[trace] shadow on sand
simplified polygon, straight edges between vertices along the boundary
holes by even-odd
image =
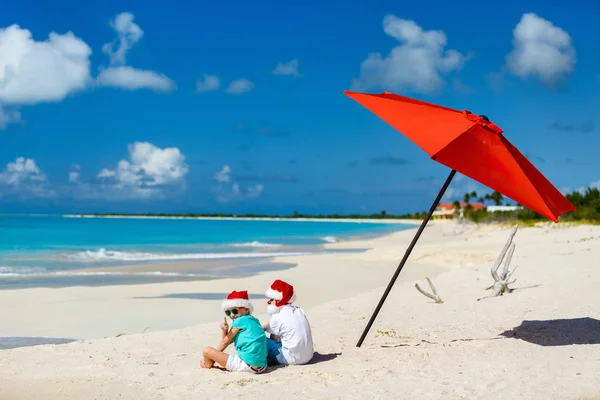
[[[513,291],[518,291],[535,288],[542,286],[541,284],[538,284],[529,286],[521,287],[514,287],[510,289]]]
[[[323,354],[316,352],[315,352],[313,357],[309,363],[306,365],[319,364],[317,363],[327,362],[333,360],[342,354],[343,353],[331,353]]]
[[[77,341],[81,341],[81,339],[69,338],[40,337],[39,337],[0,337],[0,350],[4,350],[25,347],[44,345],[52,344],[56,345],[69,343]]]
[[[343,353],[332,353],[322,354],[318,352],[315,352],[311,361],[304,365],[312,365],[330,361],[332,361]],[[269,366],[266,372],[271,372],[278,369],[282,368],[286,368],[289,366],[285,365],[278,364],[276,365],[269,365]]]
[[[166,294],[161,296],[139,297],[135,297],[135,299],[159,299],[163,298],[180,299],[205,300],[223,300],[227,297],[228,293],[175,293],[173,294]],[[263,295],[249,294],[249,299],[257,300],[258,299],[262,299],[266,301],[266,297]]]
[[[542,346],[566,346],[571,345],[600,344],[600,320],[595,319],[588,317],[582,318],[551,320],[523,321],[521,325],[500,334],[505,337],[519,339]]]

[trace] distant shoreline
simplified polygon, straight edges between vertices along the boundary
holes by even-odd
[[[101,218],[124,219],[184,219],[207,220],[216,220],[265,221],[283,221],[306,222],[335,222],[358,223],[376,223],[399,224],[418,224],[423,221],[420,219],[398,218],[382,218],[366,217],[362,218],[342,217],[283,217],[272,216],[274,217],[260,216],[255,217],[247,216],[210,216],[160,215],[131,215],[125,214],[121,215],[105,214],[63,214],[62,216],[66,218]]]

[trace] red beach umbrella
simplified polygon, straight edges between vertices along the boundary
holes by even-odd
[[[478,116],[466,110],[461,111],[386,92],[379,94],[370,94],[346,91],[344,93],[368,109],[407,137],[423,150],[434,160],[451,168],[451,172],[407,250],[397,270],[371,318],[357,345],[359,348],[418,239],[444,194],[457,171],[473,179],[557,223],[560,215],[576,209],[503,134],[503,130],[484,116]]]

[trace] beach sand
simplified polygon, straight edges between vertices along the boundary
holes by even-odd
[[[39,288],[0,291],[0,336],[55,336],[85,338],[82,342],[0,350],[0,399],[176,399],[201,398],[314,399],[591,399],[600,397],[600,291],[600,227],[551,225],[520,229],[514,239],[516,246],[512,264],[517,266],[513,293],[491,299],[485,288],[493,283],[489,270],[508,237],[509,229],[496,226],[459,226],[451,222],[437,222],[427,227],[361,349],[354,346],[415,231],[399,232],[379,238],[326,245],[332,248],[370,248],[365,253],[329,254],[280,258],[273,261],[297,264],[295,268],[261,273],[252,277],[204,281],[98,287]],[[317,355],[310,365],[271,369],[260,376],[199,369],[201,348],[219,343],[220,300],[232,289],[248,289],[253,296],[257,317],[266,322],[262,292],[277,277],[292,283],[298,292],[297,304],[305,309],[312,325]],[[415,291],[414,282],[428,289],[424,277],[430,276],[445,303],[439,305]]]

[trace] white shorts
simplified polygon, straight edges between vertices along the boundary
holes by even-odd
[[[288,349],[284,348],[281,348],[275,358],[278,363],[282,365],[300,365],[307,364],[312,358],[311,356],[307,361],[303,361],[303,360],[298,358],[298,356],[294,357],[292,357],[289,353]]]
[[[227,361],[226,365],[225,367],[227,371],[236,372],[248,372],[256,374],[260,374],[266,370],[266,367],[263,367],[256,370],[252,368],[240,358],[236,355],[229,355]]]

